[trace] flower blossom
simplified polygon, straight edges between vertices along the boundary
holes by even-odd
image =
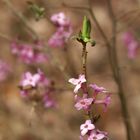
[[[70,37],[72,30],[71,32],[71,28],[69,28],[66,30],[65,28],[61,27],[60,26],[57,30],[48,41],[48,44],[52,47],[60,47],[64,46],[64,44],[68,41],[66,40]]]
[[[100,133],[95,130],[94,130],[90,133],[90,137],[89,135],[88,140],[101,140],[105,138],[107,136],[105,134],[100,132]]]
[[[57,105],[54,99],[50,97],[50,96],[46,94],[45,96],[44,94],[43,100],[45,108],[50,108],[58,106]]]
[[[127,48],[128,52],[128,56],[130,59],[134,59],[136,56],[137,49],[140,47],[139,42],[134,38],[136,37],[132,36],[134,35],[129,32],[126,32],[123,36],[123,41],[125,45]]]
[[[50,83],[49,79],[47,78],[43,72],[39,69],[38,68],[38,73],[40,76],[39,85],[41,86],[48,87]]]
[[[70,21],[63,12],[61,12],[56,14],[55,14],[51,16],[51,21],[58,26],[68,26],[70,23]]]
[[[20,86],[23,87],[29,86],[36,87],[40,79],[40,75],[37,73],[33,75],[29,72],[26,72],[23,76],[21,82],[20,81]]]
[[[81,87],[83,82],[84,84],[86,82],[85,75],[79,75],[79,78],[77,79],[73,78],[69,79],[69,82],[74,85],[75,85],[74,92],[74,94],[75,92],[76,94]]]
[[[98,104],[103,104],[104,106],[104,110],[105,112],[107,108],[111,101],[111,97],[109,93],[105,98],[106,99],[99,100],[95,100],[95,102],[93,103]]]
[[[72,33],[72,28],[69,18],[66,17],[64,13],[60,12],[60,13],[52,15],[51,20],[55,25],[56,25],[57,29],[56,31],[48,41],[48,44],[52,47],[61,47],[65,45],[63,44],[65,44]]]
[[[88,110],[93,101],[93,98],[83,98],[85,99],[80,99],[75,105],[75,106],[77,110],[82,110],[80,109]]]
[[[20,95],[23,97],[27,97],[27,98],[32,100],[36,99],[42,103],[45,108],[48,108],[57,107],[56,101],[53,99],[53,95],[54,91],[53,85],[51,85],[51,83],[45,75],[39,68],[37,71],[37,73],[33,74],[29,72],[24,73],[20,82]],[[33,89],[34,87],[34,91]]]
[[[91,122],[91,120],[86,120],[86,122],[80,126],[81,134],[81,136],[83,136],[89,132],[87,131],[90,131],[94,129],[95,129],[94,123],[93,125]]]
[[[103,87],[100,87],[95,84],[90,84],[89,87],[90,87],[94,90],[95,94],[102,93],[100,92],[104,93],[108,91]]]
[[[47,59],[47,55],[45,53],[41,52],[40,48],[41,49],[42,49],[41,46],[41,45],[42,44],[38,43],[32,45],[26,44],[18,44],[15,40],[11,45],[11,50],[13,54],[20,58],[20,60],[27,64],[38,63],[42,63],[46,61]]]

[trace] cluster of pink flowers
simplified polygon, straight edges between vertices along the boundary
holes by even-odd
[[[0,82],[2,82],[7,79],[11,71],[10,65],[4,61],[2,60],[0,60]]]
[[[133,59],[137,56],[136,55],[137,51],[140,46],[139,42],[138,42],[132,33],[128,32],[126,32],[123,36],[123,41],[126,47],[127,47],[128,53],[128,58]]]
[[[52,47],[61,47],[65,45],[63,44],[65,44],[72,33],[72,28],[69,18],[67,18],[65,14],[61,12],[56,14],[55,14],[51,16],[51,20],[55,25],[57,28],[57,30],[56,31],[48,41],[48,44]]]
[[[46,62],[47,60],[47,56],[43,51],[42,53],[43,45],[39,42],[37,42],[31,45],[32,44],[20,44],[16,42],[18,41],[14,41],[11,45],[11,49],[12,53],[18,57],[18,59],[19,57],[21,61],[27,64],[40,63]]]
[[[78,110],[84,110],[86,114],[91,111],[93,105],[98,104],[100,104],[104,106],[104,110],[105,112],[107,108],[110,103],[111,99],[110,94],[105,88],[97,86],[96,84],[92,84],[86,85],[87,84],[86,82],[85,75],[79,75],[79,78],[77,79],[73,78],[69,79],[69,82],[74,85],[75,85],[74,91],[75,95],[75,108]],[[107,138],[107,133],[105,132],[100,131],[97,129],[95,129],[95,125],[93,124],[94,122],[94,118],[92,121],[91,118],[88,120],[86,120],[86,122],[80,126],[81,134],[80,139],[83,140],[84,140],[86,136],[86,140],[102,140],[103,138]],[[90,96],[87,92],[90,90],[86,88],[90,88],[94,91],[93,92]],[[98,97],[100,94],[105,95],[102,97],[104,97],[103,99],[99,99]],[[82,92],[82,96],[77,92],[81,90]]]
[[[88,140],[101,140],[105,138],[107,138],[107,132],[101,131],[95,128],[95,125],[90,121],[92,120],[86,120],[85,123],[80,126],[81,133],[80,140],[85,140],[83,136],[87,135],[89,136],[85,138]]]
[[[45,75],[39,68],[37,72],[38,73],[33,74],[29,72],[25,72],[22,77],[19,85],[20,89],[20,92],[21,96],[26,97],[30,99],[34,99],[38,101],[36,102],[40,102],[44,104],[44,107],[48,108],[51,107],[56,107],[56,103],[54,99],[53,100],[53,95],[54,89],[51,83]]]

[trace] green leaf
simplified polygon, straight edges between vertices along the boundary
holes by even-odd
[[[43,7],[41,7],[36,4],[29,1],[26,3],[28,4],[30,9],[34,15],[36,20],[40,20],[39,19],[44,17],[45,12],[45,8]]]

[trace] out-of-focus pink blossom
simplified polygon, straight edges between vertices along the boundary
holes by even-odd
[[[50,83],[49,79],[48,79],[44,73],[45,72],[43,72],[39,69],[38,68],[38,73],[40,76],[39,85],[42,86],[47,87]]]
[[[61,13],[56,14],[52,15],[51,20],[57,27],[57,30],[56,31],[48,41],[48,44],[52,47],[61,47],[65,45],[63,44],[65,44],[72,33],[72,28],[69,18],[66,17],[64,13],[61,12]]]
[[[88,140],[101,140],[105,138],[106,136],[102,133],[100,133],[95,130],[94,130],[90,133],[90,137],[89,135]]]
[[[52,47],[62,47],[65,43],[65,39],[66,39],[65,35],[65,31],[64,33],[60,30],[58,29],[52,36],[48,41],[48,44]]]
[[[17,55],[20,51],[22,48],[22,46],[16,43],[18,42],[15,41],[11,43],[10,48],[11,46],[11,51],[12,53]]]
[[[57,107],[56,101],[48,95],[46,94],[43,98],[43,100],[45,108]]]
[[[8,63],[7,63],[2,60],[0,60],[0,82],[1,82],[7,79],[8,76],[11,71],[11,69]]]
[[[33,74],[29,73],[31,72],[26,72],[22,77],[21,81],[20,82],[20,95],[23,97],[27,97],[29,99],[37,99],[38,96],[39,101],[43,104],[45,108],[57,107],[56,101],[53,98],[53,92],[54,90],[52,86],[51,88],[51,84],[49,80],[45,75],[39,68],[37,71],[37,73]],[[36,90],[37,94],[30,94],[31,93],[32,93],[33,87],[35,92]],[[35,96],[33,95],[36,95],[35,98],[31,98],[33,97]],[[33,93],[35,93],[34,91]]]
[[[89,131],[94,130],[92,129],[96,129],[95,128],[94,124],[91,123],[91,120],[86,120],[85,123],[80,126],[81,134],[81,136],[83,136],[87,134],[88,132]]]
[[[48,59],[46,54],[40,51],[41,48],[42,50],[41,46],[42,45],[38,43],[36,44],[31,45],[25,44],[18,44],[16,41],[12,43],[11,46],[11,50],[13,54],[20,58],[20,60],[27,64],[38,63],[42,63],[46,61]]]
[[[18,54],[19,58],[24,62],[28,64],[32,63],[34,60],[34,52],[32,48],[30,47],[32,46],[28,46],[27,45],[23,46],[23,47]]]
[[[136,54],[137,50],[140,46],[139,42],[136,40],[132,33],[128,32],[126,32],[123,36],[123,41],[125,45],[127,48],[128,52],[128,56],[130,59],[134,59],[136,56]]]
[[[88,110],[93,101],[93,98],[83,98],[85,99],[80,99],[75,105],[75,106],[77,110],[82,110],[80,109]]]
[[[70,26],[69,28],[59,27],[57,30],[48,41],[48,44],[52,47],[60,47],[64,46],[65,42],[66,43],[72,32],[72,28]]]
[[[20,95],[23,97],[27,97],[29,93],[29,91],[27,90],[20,90]]]
[[[42,53],[35,53],[34,58],[34,62],[39,63],[39,64],[42,63],[47,62],[48,58],[48,56],[46,54]]]
[[[21,82],[20,81],[20,86],[23,87],[29,86],[36,87],[40,79],[40,75],[37,73],[33,75],[29,72],[26,72],[23,76]]]
[[[95,100],[95,102],[93,103],[98,104],[103,104],[104,106],[104,111],[106,111],[109,104],[110,104],[111,100],[111,95],[109,93],[104,99],[100,100]]]
[[[58,26],[68,26],[70,23],[69,17],[68,19],[65,14],[62,12],[55,14],[51,16],[51,21]]]
[[[80,140],[84,140],[85,139],[81,136],[79,136]]]
[[[77,79],[73,78],[69,79],[69,81],[67,82],[69,82],[74,85],[75,85],[75,87],[74,92],[77,93],[80,88],[81,88],[82,84],[86,82],[85,75],[79,75],[79,78]]]

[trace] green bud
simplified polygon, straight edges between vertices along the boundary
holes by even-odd
[[[88,20],[86,16],[84,16],[83,24],[82,31],[82,35],[81,35],[84,42],[89,42],[90,38],[91,28],[91,24],[89,18]]]
[[[92,47],[96,45],[96,43],[94,40],[92,41],[91,42]]]

